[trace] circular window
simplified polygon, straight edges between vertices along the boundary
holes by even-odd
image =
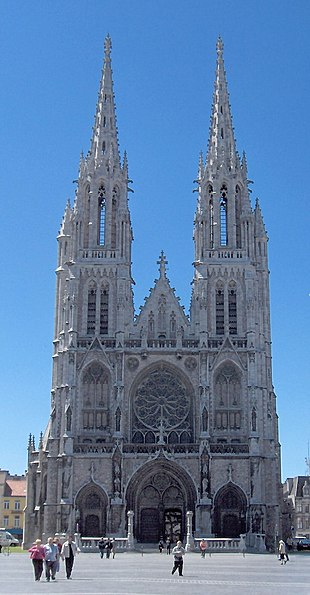
[[[185,385],[181,380],[168,370],[161,369],[153,371],[142,381],[137,390],[134,400],[134,409],[136,416],[143,425],[151,429],[156,429],[161,428],[167,430],[175,428],[185,421],[190,409],[190,398]]]

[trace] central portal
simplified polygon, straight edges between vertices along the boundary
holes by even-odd
[[[148,465],[143,470],[136,474],[129,487],[127,504],[134,512],[134,536],[139,543],[158,543],[160,539],[165,541],[169,538],[172,543],[184,538],[185,528],[186,511],[195,509],[193,496],[190,481],[185,476],[184,471],[178,468],[174,469],[164,463]]]

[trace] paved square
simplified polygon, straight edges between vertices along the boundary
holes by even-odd
[[[40,582],[34,582],[32,563],[27,553],[13,553],[9,555],[0,554],[0,593],[7,595],[29,594],[41,595],[49,593],[66,595],[71,593],[75,595],[155,595],[177,594],[196,595],[212,593],[212,595],[270,595],[281,590],[287,594],[310,595],[310,553],[291,554],[290,561],[285,565],[281,566],[275,555],[268,554],[246,555],[244,559],[241,554],[215,554],[202,560],[199,554],[186,553],[184,564],[184,577],[171,576],[173,557],[163,553],[147,553],[143,555],[136,553],[127,553],[117,554],[115,559],[100,559],[99,554],[81,554],[76,558],[71,581],[65,578],[64,566],[62,562],[56,581],[48,583],[42,578]]]

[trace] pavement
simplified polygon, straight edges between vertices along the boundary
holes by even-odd
[[[203,595],[210,593],[214,595],[272,595],[281,591],[289,595],[310,595],[310,552],[302,552],[290,555],[290,561],[285,565],[281,565],[275,554],[246,554],[244,558],[241,553],[217,553],[202,559],[199,553],[186,553],[184,561],[183,578],[171,573],[174,557],[165,553],[139,553],[129,552],[116,554],[115,559],[100,558],[98,553],[80,553],[75,560],[71,581],[66,579],[63,562],[55,581],[47,583],[43,576],[40,582],[35,582],[31,560],[28,553],[17,553],[11,552],[10,555],[0,554],[0,593],[7,595],[29,594],[34,595],[58,594],[91,595]]]

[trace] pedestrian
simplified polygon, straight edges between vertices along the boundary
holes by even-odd
[[[200,541],[199,546],[200,550],[202,559],[203,558],[205,558],[206,551],[207,547],[207,543],[204,538]]]
[[[110,558],[110,555],[113,548],[113,546],[112,542],[110,538],[108,538],[108,540],[106,544],[106,557],[109,558]]]
[[[167,538],[166,543],[166,551],[167,555],[170,555],[171,553],[171,542],[170,538]]]
[[[177,541],[177,542],[176,546],[172,549],[172,553],[174,556],[174,565],[172,571],[172,576],[178,568],[179,576],[183,576],[183,556],[185,555],[185,551],[182,545],[182,541]]]
[[[34,570],[35,581],[40,581],[41,576],[43,571],[43,562],[45,558],[45,550],[40,539],[37,539],[29,550],[28,550],[30,554],[30,558],[32,562]]]
[[[160,540],[159,543],[158,547],[159,549],[160,554],[162,554],[163,549],[164,545],[162,540]]]
[[[56,573],[57,565],[57,561],[59,554],[58,546],[54,542],[53,537],[49,537],[47,542],[44,547],[45,553],[45,565],[46,581],[49,582],[51,577],[54,582]]]
[[[59,572],[60,568],[60,558],[62,546],[58,537],[55,537],[54,539],[54,543],[55,543],[58,549],[58,554],[56,562],[56,572]]]
[[[115,558],[116,550],[116,543],[114,537],[112,540],[112,555],[113,559]]]
[[[67,579],[71,579],[71,575],[73,567],[74,561],[75,556],[80,552],[80,550],[77,545],[73,540],[73,535],[68,535],[66,540],[63,544],[61,552],[61,556],[63,560],[65,560],[66,573]]]
[[[283,540],[280,540],[279,543],[278,552],[279,550],[279,560],[281,561],[281,565],[286,564],[287,559],[286,556],[286,548],[285,544]]]
[[[98,546],[100,554],[101,559],[103,558],[106,544],[105,543],[104,537],[101,537],[101,538],[98,543]]]

